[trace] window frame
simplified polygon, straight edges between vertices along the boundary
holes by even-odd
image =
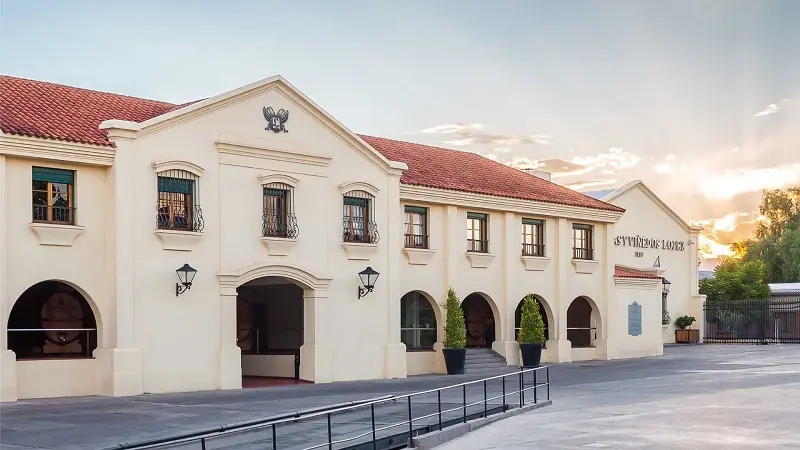
[[[75,170],[38,166],[32,166],[31,179],[31,204],[32,222],[61,225],[75,225],[76,200],[75,195]],[[60,192],[55,192],[55,185],[66,185],[66,192],[67,206],[55,206],[54,195],[65,194]],[[46,205],[36,203],[36,193],[44,194]],[[38,189],[35,183],[45,183],[45,189]],[[66,220],[57,220],[64,215],[62,209],[66,211]],[[46,218],[38,218],[43,208]]]
[[[379,235],[377,229],[377,225],[374,221],[375,213],[374,209],[375,201],[374,195],[366,191],[357,189],[346,192],[342,194],[342,241],[345,243],[357,243],[376,244],[379,240]]]
[[[429,249],[429,208],[410,205],[404,206],[405,222],[405,231],[404,248],[410,248]],[[413,219],[416,215],[420,218],[419,223],[415,223]],[[421,232],[420,234],[415,233],[415,227],[419,227]]]
[[[199,184],[200,178],[197,174],[181,169],[167,169],[156,173],[157,203],[157,215],[156,226],[157,230],[167,230],[185,232],[201,232],[204,226],[199,196]]]
[[[577,223],[573,223],[572,226],[573,233],[572,237],[573,255],[573,259],[578,260],[594,260],[594,226],[592,225]]]
[[[488,253],[489,251],[488,233],[489,221],[489,214],[483,213],[467,212],[467,251],[477,253]],[[475,223],[479,225],[478,228],[474,228]]]
[[[526,256],[545,257],[545,243],[544,239],[545,221],[541,219],[522,218],[522,255]],[[530,236],[530,243],[526,242]],[[528,233],[528,227],[530,227],[530,233]]]
[[[401,316],[400,320],[401,324],[400,330],[401,336],[401,341],[406,347],[406,352],[419,352],[434,351],[434,345],[438,340],[438,323],[434,304],[423,293],[416,291],[409,291],[401,297],[401,307],[400,312]],[[420,312],[422,308],[416,307],[416,317],[413,317],[411,321],[414,326],[408,327],[404,326],[403,318],[408,316],[403,316],[407,311],[406,302],[413,302],[418,304],[425,305],[430,309],[433,319],[432,325],[423,328],[420,323]],[[412,346],[406,341],[404,332],[410,332],[414,333],[417,341],[421,341],[422,332],[432,332],[434,336],[433,343],[429,346]]]

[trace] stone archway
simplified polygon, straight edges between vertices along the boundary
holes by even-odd
[[[238,301],[240,288],[264,285],[283,285],[288,291],[297,290],[297,296],[302,295],[302,327],[302,338],[296,336],[290,340],[293,346],[299,343],[299,354],[300,358],[299,379],[319,383],[332,382],[333,354],[331,348],[319,342],[317,338],[317,330],[324,319],[330,279],[317,276],[305,270],[292,266],[273,264],[257,264],[233,273],[218,275],[221,291],[221,314],[220,385],[221,389],[242,388],[242,351],[240,345],[243,338],[237,325],[238,313],[243,309]]]
[[[602,331],[602,324],[599,310],[593,300],[586,296],[579,296],[572,301],[567,310],[567,340],[570,341],[573,348],[581,348],[594,347],[595,341],[599,338]]]
[[[494,303],[486,294],[475,292],[465,297],[461,304],[464,313],[465,325],[467,337],[467,347],[479,347],[492,348],[492,344],[501,336],[500,316]]]
[[[541,296],[534,294],[534,297],[537,301],[539,305],[539,311],[544,323],[545,330],[545,340],[547,341],[554,340],[555,330],[552,310],[550,308],[548,303]],[[522,308],[524,297],[518,303],[515,309],[515,332],[514,337],[517,341],[521,318]]]

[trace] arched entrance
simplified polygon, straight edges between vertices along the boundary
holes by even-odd
[[[78,290],[64,282],[52,280],[38,283],[30,287],[17,299],[9,315],[7,340],[9,349],[15,352],[17,360],[57,358],[91,358],[98,344],[97,323],[94,313],[87,299]]]
[[[597,331],[599,328],[599,317],[595,308],[588,298],[583,295],[574,299],[567,310],[567,339],[570,341],[573,348],[590,347],[594,346],[594,342],[597,337]]]
[[[496,338],[497,321],[491,306],[485,297],[479,293],[472,293],[464,299],[461,306],[464,314],[466,329],[466,347],[491,347]]]
[[[401,342],[405,344],[407,351],[416,351],[433,350],[433,347],[437,340],[437,318],[438,312],[434,303],[429,299],[427,295],[419,291],[412,291],[405,294],[401,299]]]
[[[303,289],[294,283],[281,277],[273,276],[266,276],[249,281],[238,287],[236,301],[237,320],[236,341],[242,353],[242,365],[243,387],[252,387],[300,382],[300,350],[304,340],[304,312]]]
[[[539,307],[539,311],[544,323],[544,335],[546,340],[553,340],[550,335],[551,325],[551,315],[548,307],[543,298],[535,294],[534,296],[538,303]],[[518,340],[519,331],[521,320],[523,300],[522,298],[515,309],[515,340]]]

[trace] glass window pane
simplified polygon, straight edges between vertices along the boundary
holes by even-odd
[[[40,205],[44,206],[48,205],[47,196],[47,192],[37,191],[33,191],[32,196],[33,204],[36,205]]]

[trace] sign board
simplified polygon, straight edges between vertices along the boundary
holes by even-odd
[[[637,336],[641,335],[642,331],[642,306],[635,301],[628,306],[628,334],[632,336]]]
[[[614,239],[614,246],[625,246],[639,248],[648,248],[668,250],[679,251],[684,251],[686,247],[686,243],[684,241],[645,237],[638,235],[634,236],[616,236]]]

